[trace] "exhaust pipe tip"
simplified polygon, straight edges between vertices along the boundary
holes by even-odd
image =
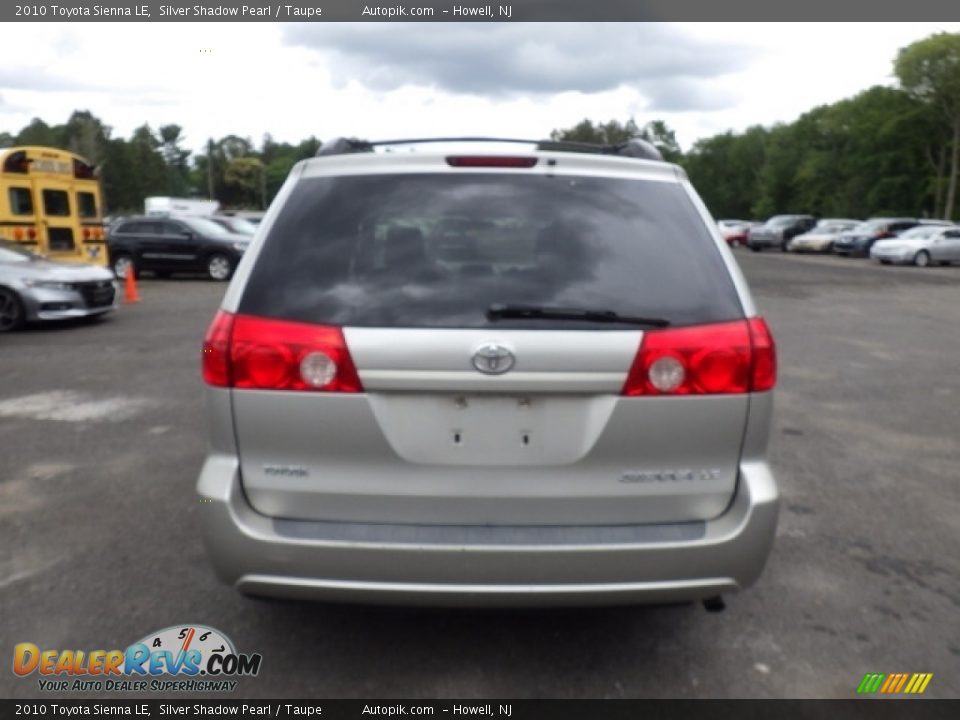
[[[703,599],[703,605],[706,611],[713,613],[722,612],[725,608],[725,602],[722,596],[717,595]]]

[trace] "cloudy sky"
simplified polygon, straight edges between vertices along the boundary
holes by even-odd
[[[350,24],[214,23],[178,24],[18,24],[0,45],[0,130],[15,132],[36,116],[51,124],[64,122],[73,109],[89,109],[125,138],[137,125],[181,124],[190,148],[199,150],[208,138],[233,133],[259,141],[267,131],[277,140],[294,142],[313,134],[323,139],[345,134],[373,138],[471,134],[539,137],[588,117],[596,121],[665,119],[686,149],[699,138],[727,130],[791,120],[813,106],[847,97],[874,84],[892,84],[892,62],[898,48],[938,31],[960,32],[959,23],[836,23],[788,24],[684,23]]]

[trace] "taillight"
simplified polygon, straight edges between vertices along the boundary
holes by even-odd
[[[777,369],[776,348],[774,340],[767,324],[760,316],[747,320],[750,331],[753,357],[751,383],[751,390],[757,392],[771,390],[776,384]]]
[[[202,363],[203,379],[208,384],[221,387],[229,387],[231,383],[230,362],[229,358],[230,350],[230,340],[234,319],[233,315],[224,311],[218,311],[213,320],[204,339]]]
[[[775,349],[772,337],[762,318],[691,327],[646,331],[622,391],[623,396],[733,394],[769,390],[775,385],[776,370]]]
[[[362,387],[340,328],[239,315],[234,316],[222,311],[215,317],[204,344],[204,380],[213,385],[247,389],[340,392],[362,392]]]

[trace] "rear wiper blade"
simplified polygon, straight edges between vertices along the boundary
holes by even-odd
[[[668,327],[671,323],[663,318],[621,315],[614,311],[583,308],[570,308],[518,305],[493,304],[486,310],[486,317],[492,321],[500,319],[535,319],[558,320],[579,320],[595,322],[618,323],[659,327]]]

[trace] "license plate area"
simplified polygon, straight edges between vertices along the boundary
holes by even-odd
[[[449,426],[448,434],[451,446],[457,451],[465,451],[474,446],[480,452],[500,452],[516,450],[533,452],[541,446],[541,437],[544,426],[543,415],[546,403],[527,396],[476,396],[458,395],[449,398],[449,406],[444,416],[444,425]]]
[[[603,427],[612,407],[612,399],[602,396],[584,396],[562,397],[531,394],[398,394],[371,395],[371,406],[384,435],[394,450],[405,460],[415,463],[488,466],[558,465],[576,462],[589,451]]]

